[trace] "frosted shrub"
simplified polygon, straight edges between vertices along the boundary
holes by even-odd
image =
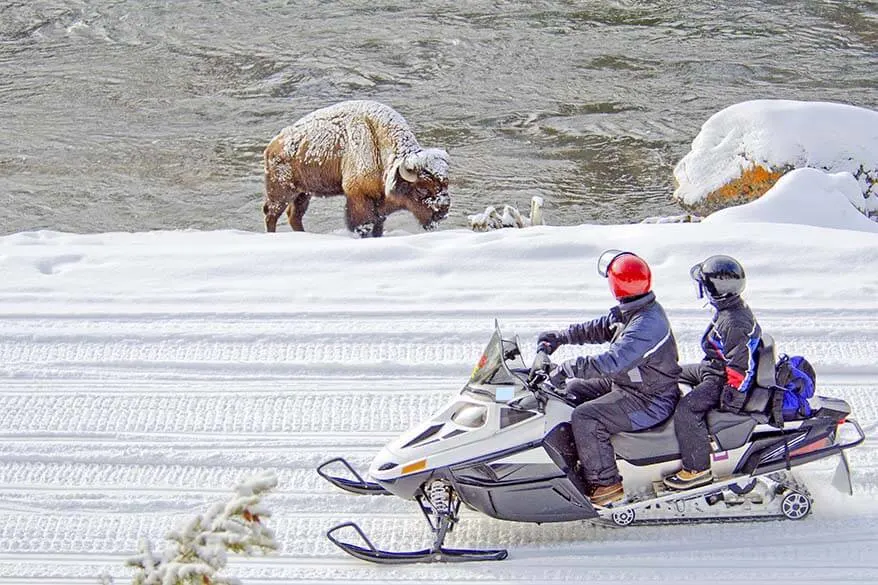
[[[268,472],[245,480],[235,488],[235,495],[225,503],[216,504],[206,513],[195,517],[167,535],[168,544],[161,555],[155,554],[151,543],[145,539],[141,540],[137,557],[129,558],[125,565],[135,568],[136,573],[131,585],[241,585],[237,578],[219,574],[226,567],[228,552],[246,555],[263,554],[279,549],[273,531],[262,522],[272,514],[260,504],[263,494],[277,486],[277,477],[272,473]],[[111,579],[104,577],[101,583],[112,583]]]

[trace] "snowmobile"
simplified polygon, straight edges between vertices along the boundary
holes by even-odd
[[[396,552],[378,549],[355,522],[344,522],[326,532],[329,540],[348,554],[364,560],[381,563],[444,562],[503,560],[508,554],[505,549],[483,550],[445,548],[445,537],[460,520],[461,505],[498,519],[534,523],[586,520],[616,526],[649,523],[805,518],[811,510],[812,498],[806,487],[790,472],[793,467],[834,456],[839,459],[832,482],[840,490],[853,494],[846,451],[866,439],[860,425],[848,416],[852,410],[844,400],[819,396],[812,398],[812,415],[800,420],[777,422],[770,417],[771,396],[780,389],[775,384],[775,353],[773,339],[765,334],[757,363],[757,379],[742,415],[712,410],[707,417],[712,442],[711,467],[715,480],[713,484],[683,491],[667,490],[661,480],[682,468],[672,419],[651,429],[615,434],[612,439],[627,500],[605,507],[592,505],[577,469],[578,459],[569,422],[575,404],[547,381],[551,362],[545,351],[538,350],[529,368],[524,362],[517,337],[505,339],[495,321],[495,331],[466,384],[450,402],[428,420],[421,422],[385,446],[374,458],[366,479],[341,456],[323,462],[316,472],[337,487],[355,494],[396,496],[417,502],[435,538],[430,549]]]

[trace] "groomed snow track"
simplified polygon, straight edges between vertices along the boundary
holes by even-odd
[[[878,317],[866,311],[798,315],[763,310],[759,319],[785,352],[820,356],[822,392],[849,400],[868,437],[864,445],[849,452],[856,495],[849,499],[827,487],[831,467],[804,468],[815,500],[814,513],[790,531],[790,522],[646,527],[615,529],[577,522],[542,526],[498,522],[467,511],[446,544],[457,547],[509,548],[508,561],[460,566],[380,567],[350,559],[325,539],[326,528],[354,519],[382,549],[407,550],[427,545],[430,537],[414,504],[393,498],[351,496],[324,482],[313,469],[328,456],[341,455],[364,470],[378,448],[397,433],[435,410],[459,389],[488,338],[495,314],[486,312],[230,313],[102,313],[70,314],[0,315],[0,585],[94,584],[101,573],[113,575],[118,583],[129,583],[131,572],[122,565],[143,536],[160,545],[166,532],[185,519],[228,496],[237,480],[262,470],[275,470],[280,486],[265,499],[283,551],[269,558],[230,557],[229,572],[249,585],[303,583],[411,584],[442,581],[451,583],[648,582],[669,568],[701,583],[875,583],[878,579],[875,551],[878,542],[878,452]],[[500,317],[502,327],[531,340],[544,325],[578,321],[580,314],[565,312],[526,315],[506,310]],[[707,316],[704,312],[670,313],[684,360],[692,360]],[[825,333],[840,329],[853,332],[848,338]]]

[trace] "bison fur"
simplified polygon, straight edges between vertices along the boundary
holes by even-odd
[[[264,151],[265,195],[263,210],[266,231],[274,233],[280,215],[286,210],[291,229],[304,232],[303,217],[313,196],[344,195],[347,200],[345,213],[347,228],[362,237],[382,236],[386,217],[397,210],[407,210],[415,216],[424,229],[432,230],[447,216],[450,205],[448,186],[449,159],[445,149],[421,148],[405,119],[389,106],[374,101],[356,100],[343,102],[314,111],[282,130],[272,140]]]

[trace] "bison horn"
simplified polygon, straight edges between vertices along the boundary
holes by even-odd
[[[417,179],[417,173],[410,170],[406,169],[404,159],[396,159],[395,162],[391,156],[388,161],[389,169],[386,174],[385,179],[385,196],[390,197],[395,190],[398,178],[399,177],[408,182],[415,182]]]
[[[401,177],[408,182],[413,183],[418,180],[418,175],[416,167],[410,167],[407,160],[403,160],[399,165],[398,170]]]

